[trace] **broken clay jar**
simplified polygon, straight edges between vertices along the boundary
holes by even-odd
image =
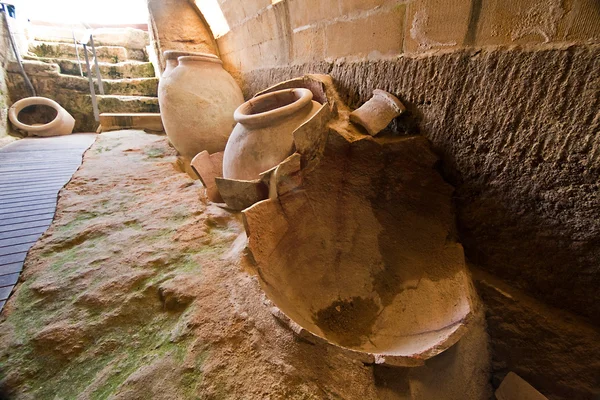
[[[215,55],[206,54],[193,56],[184,56],[178,58],[179,65],[163,78],[159,90],[159,101],[164,127],[169,139],[177,151],[189,161],[197,154],[205,150],[211,153],[222,151],[235,124],[233,117],[233,112],[243,101],[243,95],[238,85],[233,79],[222,67],[222,63]]]
[[[358,109],[354,111],[350,114],[350,121],[361,126],[372,136],[374,136],[387,127],[390,122],[405,111],[404,105],[393,95],[383,90],[375,89],[372,97]]]
[[[277,91],[258,96],[246,102],[235,110],[234,119],[238,123],[232,133],[225,149],[223,164],[223,177],[228,179],[245,180],[254,180],[259,178],[259,174],[275,166],[294,152],[294,143],[293,132],[316,113],[322,105],[312,100],[313,95],[310,90],[302,88],[296,88]]]

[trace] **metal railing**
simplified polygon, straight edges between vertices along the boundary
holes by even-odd
[[[84,76],[81,64],[78,47],[80,44],[83,48],[84,57],[86,66],[93,111],[95,120],[99,122],[99,109],[92,75],[93,75],[88,53],[91,50],[94,63],[96,79],[97,79],[98,88],[100,95],[105,95],[104,87],[98,62],[98,59],[93,38],[93,30],[88,24],[82,23],[86,28],[84,32],[79,39],[76,38],[74,29],[72,31],[72,35],[75,46],[76,54],[81,76]]]

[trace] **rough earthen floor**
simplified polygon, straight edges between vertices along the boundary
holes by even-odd
[[[428,375],[427,368],[435,370],[447,360],[441,354],[421,369],[373,367],[351,360],[329,349],[303,342],[278,323],[264,304],[264,294],[243,261],[244,236],[240,217],[207,203],[201,184],[172,167],[176,157],[164,136],[149,135],[138,131],[120,131],[102,134],[84,157],[84,163],[61,193],[54,223],[29,252],[21,279],[0,317],[0,383],[14,398],[115,399],[284,399],[336,398],[353,399],[407,399],[431,386],[448,387],[447,399],[463,399],[464,393],[451,392],[452,380]]]
[[[81,163],[84,151],[89,148],[95,139],[96,134],[78,134],[66,136],[47,138],[27,138],[10,144],[0,150],[0,312],[18,279],[27,252],[51,223],[55,211],[58,191],[67,183]]]

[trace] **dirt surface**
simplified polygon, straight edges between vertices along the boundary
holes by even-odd
[[[0,373],[2,386],[18,399],[75,398],[157,399],[340,398],[348,399],[411,398],[411,392],[426,395],[428,388],[449,385],[446,398],[463,398],[464,393],[452,392],[452,375],[445,381],[427,375],[427,369],[447,364],[442,353],[422,368],[387,368],[364,366],[328,349],[299,340],[271,315],[255,277],[241,264],[244,241],[240,217],[207,203],[201,184],[174,169],[175,155],[164,137],[133,131],[118,131],[101,135],[85,156],[84,164],[61,193],[54,224],[30,251],[21,281],[0,317]],[[477,363],[465,358],[458,372]],[[414,373],[414,381],[404,379]]]

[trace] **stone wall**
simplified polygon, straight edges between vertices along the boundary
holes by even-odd
[[[325,60],[348,59],[371,59],[392,58],[404,53],[421,53],[438,49],[457,49],[468,46],[543,44],[570,41],[600,41],[600,6],[596,0],[527,0],[523,1],[437,0],[398,1],[392,0],[283,0],[274,4],[269,0],[218,0],[231,29],[229,33],[217,39],[222,58],[230,70],[238,72]]]

